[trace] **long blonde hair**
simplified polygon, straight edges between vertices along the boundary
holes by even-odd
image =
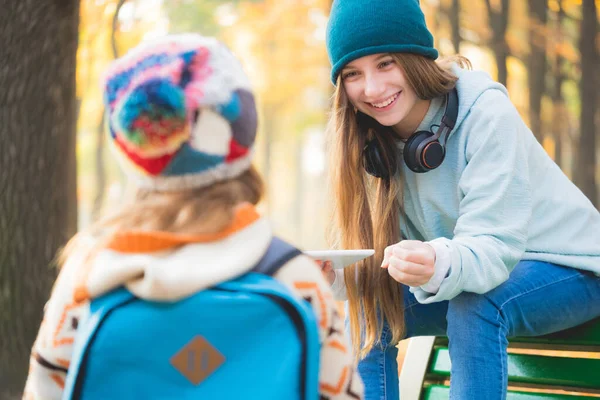
[[[113,215],[104,217],[87,229],[74,236],[65,247],[59,256],[58,264],[63,265],[70,255],[82,249],[84,240],[88,244],[90,237],[94,243],[85,247],[88,254],[83,256],[88,259],[110,242],[117,233],[127,231],[159,231],[186,234],[205,234],[219,232],[232,223],[235,208],[238,204],[246,202],[256,205],[264,195],[264,184],[262,178],[252,165],[248,170],[237,177],[202,188],[169,192],[162,192],[138,189],[130,202]]]
[[[357,115],[345,92],[342,80],[338,77],[332,113],[328,127],[330,162],[329,175],[333,206],[332,220],[328,237],[331,245],[344,249],[374,248],[376,254],[358,263],[353,267],[345,269],[344,276],[349,303],[349,316],[352,341],[356,356],[363,358],[375,345],[379,345],[384,319],[392,332],[392,343],[397,343],[405,335],[404,316],[404,304],[402,286],[389,276],[387,270],[380,268],[385,247],[400,241],[400,220],[403,216],[401,182],[399,174],[389,180],[373,178],[363,169],[362,152],[369,139],[378,140],[386,158],[395,163],[398,151],[389,128],[383,127],[368,116],[368,126],[361,126],[362,122],[357,122]],[[457,78],[449,69],[453,62],[463,67],[470,68],[470,63],[465,57],[457,56],[436,61],[415,54],[393,53],[392,57],[402,69],[407,79],[419,98],[428,100],[444,95],[454,88]]]

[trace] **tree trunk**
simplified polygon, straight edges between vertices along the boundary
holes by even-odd
[[[460,31],[460,0],[453,0],[451,5],[449,18],[451,27],[451,33],[454,50],[456,54],[460,54],[460,44],[461,40]]]
[[[96,183],[94,199],[91,212],[91,222],[96,222],[102,213],[105,196],[106,180],[104,157],[105,137],[105,120],[104,116],[105,110],[103,109],[96,135],[95,169],[96,171]]]
[[[547,4],[547,0],[529,0],[529,21],[530,51],[528,63],[529,103],[530,128],[540,143],[543,141],[543,132],[541,112],[542,104],[542,98],[545,91],[546,51],[546,42]]]
[[[509,54],[509,50],[506,38],[506,32],[508,25],[508,23],[510,0],[500,0],[498,9],[496,2],[493,6],[490,0],[486,0],[486,5],[488,12],[488,18],[492,30],[491,47],[494,53],[498,72],[497,81],[506,86],[507,84],[508,71],[507,66],[507,59]]]
[[[595,114],[597,110],[597,94],[598,86],[596,70],[598,63],[598,51],[596,45],[596,38],[598,31],[598,26],[596,6],[594,0],[582,0],[582,15],[581,32],[579,45],[581,57],[581,70],[580,93],[581,104],[580,125],[580,135],[575,165],[575,172],[574,181],[594,205],[598,206],[597,189],[595,178],[596,158],[595,124]]]
[[[0,399],[12,399],[20,396],[28,369],[29,354],[41,320],[43,308],[56,275],[56,270],[51,264],[59,248],[75,233],[77,216],[75,146],[76,110],[75,74],[78,33],[79,0],[58,0],[50,1],[20,0],[3,2],[0,18],[0,175]]]
[[[91,221],[94,222],[101,216],[105,197],[106,183],[106,177],[104,157],[104,152],[105,142],[104,138],[105,134],[105,120],[104,116],[105,112],[103,108],[101,115],[101,119],[97,131],[95,161],[96,180],[95,191],[91,214]],[[118,16],[120,11],[126,0],[120,0],[115,9],[113,16],[111,28],[111,44],[113,59],[119,58],[119,55],[116,34],[118,26]]]
[[[116,37],[116,33],[118,26],[118,16],[120,11],[126,0],[119,0],[114,12],[112,21],[111,32],[111,44],[113,55],[114,60],[119,57],[119,53],[118,48]]]
[[[562,88],[565,77],[563,69],[565,60],[560,51],[556,51],[554,63],[554,75],[553,90],[551,95],[553,104],[552,127],[552,132],[555,143],[555,162],[563,169],[563,162],[562,155],[563,147],[563,138],[568,127],[567,120],[568,116],[566,110]],[[558,0],[558,10],[556,18],[556,25],[555,30],[557,37],[556,43],[562,43],[564,32],[562,27],[564,15],[564,10],[562,7],[562,2]]]
[[[439,31],[440,21],[441,19],[445,18],[445,14],[443,17],[439,11],[442,7],[438,5],[435,12],[430,24],[426,22],[431,33],[432,32],[437,32]],[[434,42],[434,46],[437,50],[438,49],[440,48],[439,41],[441,37],[439,36],[441,35],[435,35],[433,36]]]

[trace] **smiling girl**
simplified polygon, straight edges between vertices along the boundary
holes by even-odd
[[[513,336],[536,336],[575,326],[600,315],[600,214],[543,150],[512,104],[505,88],[482,72],[471,71],[469,61],[462,57],[436,61],[438,55],[417,0],[334,0],[327,32],[327,48],[332,67],[331,77],[336,89],[330,128],[331,183],[334,206],[332,239],[339,248],[376,248],[376,255],[339,274],[326,270],[338,298],[348,300],[348,318],[354,346],[360,358],[359,369],[366,387],[366,399],[398,399],[397,342],[405,338],[422,335],[448,335],[452,366],[451,399],[505,399],[507,390],[507,338]]]

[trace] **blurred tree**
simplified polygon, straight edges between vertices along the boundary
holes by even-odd
[[[289,161],[296,161],[296,168],[300,169],[302,133],[312,125],[326,123],[325,104],[319,104],[319,92],[326,98],[327,94],[322,88],[329,87],[327,61],[322,33],[326,22],[326,11],[330,6],[330,0],[265,0],[261,2],[239,2],[236,24],[223,28],[223,38],[244,60],[252,78],[261,111],[261,140],[263,144],[263,173],[267,182],[276,181],[272,167],[273,146],[286,135],[296,141],[296,152],[289,155]],[[303,200],[304,192],[301,179],[291,180],[287,179],[285,184],[290,186],[286,190],[294,193],[292,214],[296,220],[293,224],[294,228],[300,230],[304,222],[299,209]],[[272,193],[282,193],[282,188],[269,185],[266,201],[268,207],[272,206]]]
[[[237,6],[243,0],[231,0],[227,1],[221,0],[170,0],[164,3],[165,10],[171,23],[170,30],[173,33],[188,32],[195,32],[207,36],[219,36],[222,30],[223,23],[228,24],[229,22],[219,21],[219,16]],[[262,0],[253,0],[259,2]]]
[[[582,18],[579,45],[581,60],[580,96],[581,100],[580,123],[580,131],[579,144],[576,159],[574,181],[592,202],[598,207],[598,194],[595,176],[597,164],[596,159],[596,134],[595,119],[597,111],[598,71],[598,49],[597,45],[598,27],[597,7],[594,0],[582,0]]]
[[[80,225],[84,226],[98,219],[104,209],[109,206],[108,202],[107,189],[117,182],[121,176],[117,168],[110,163],[106,149],[101,89],[101,77],[107,66],[114,58],[115,54],[121,55],[133,46],[138,44],[149,32],[161,34],[163,22],[160,9],[146,0],[81,0],[80,21],[80,37],[77,68],[77,88],[81,111],[78,117],[78,165],[80,176],[79,183]]]
[[[105,140],[104,136],[105,128],[105,120],[101,115],[100,122],[96,131],[95,169],[96,177],[95,193],[93,199],[91,214],[91,221],[96,221],[100,216],[103,209],[107,180],[105,165]],[[103,107],[102,113],[104,113],[104,109]]]
[[[551,136],[546,136],[545,143],[550,143],[554,148],[554,160],[563,170],[566,174],[573,178],[576,162],[575,158],[579,139],[580,96],[578,85],[581,78],[580,70],[581,60],[577,40],[580,36],[581,12],[581,3],[576,0],[548,0],[547,42],[546,89],[546,99],[549,103],[545,111],[542,111],[542,117],[550,128]]]
[[[118,27],[119,17],[119,13],[124,4],[125,4],[126,0],[119,0],[117,4],[112,18],[111,31],[111,39],[112,53],[113,59],[119,58],[119,52],[116,35]]]
[[[510,0],[485,0],[486,5],[488,12],[488,19],[492,32],[490,46],[494,53],[497,66],[497,81],[506,86],[507,82],[508,74],[507,59],[510,53],[506,38],[506,33],[508,26]]]
[[[491,41],[491,35],[489,23],[487,18],[482,18],[480,14],[488,12],[487,4],[485,1],[469,2],[462,3],[466,6],[461,7],[461,4],[459,0],[458,5],[459,11],[458,28],[460,35],[461,44],[466,44],[469,46],[484,46]],[[440,32],[432,32],[434,36],[442,34]],[[454,7],[454,0],[450,7],[450,8]],[[451,25],[455,24],[457,22],[451,22]]]
[[[439,50],[441,57],[451,54],[460,54],[460,45],[462,40],[461,35],[461,11],[460,0],[442,0],[433,4],[423,4],[423,11],[426,16],[426,22],[434,37],[434,46]],[[452,49],[449,48],[448,44],[452,44]]]
[[[542,98],[545,92],[545,83],[547,66],[546,55],[547,19],[548,5],[547,0],[528,0],[529,12],[529,38],[530,48],[528,60],[529,103],[529,124],[532,131],[540,143],[543,143],[542,111]]]
[[[47,299],[56,274],[55,268],[51,265],[57,251],[76,232],[76,189],[75,134],[76,103],[75,74],[79,4],[78,0],[41,2],[33,0],[4,2],[0,20],[0,88],[0,178],[0,399],[19,398],[28,369],[29,354],[41,320],[43,307]]]
[[[568,117],[566,108],[564,103],[563,86],[565,79],[565,65],[566,60],[562,50],[565,42],[563,25],[563,21],[565,13],[562,4],[562,0],[558,0],[555,4],[556,7],[553,33],[555,49],[553,53],[554,59],[552,67],[553,77],[551,97],[552,101],[552,119],[551,123],[552,129],[552,134],[555,144],[555,162],[562,167],[563,163],[563,138],[566,137],[565,132],[568,128]]]
[[[460,0],[452,0],[449,14],[449,18],[451,29],[451,37],[454,50],[456,54],[460,54],[460,44],[461,40],[460,29]]]
[[[105,147],[104,132],[105,128],[104,111],[104,105],[100,114],[100,123],[96,132],[97,137],[96,142],[95,162],[96,178],[95,193],[93,201],[91,216],[92,221],[97,220],[101,213],[103,206],[105,196],[106,182],[107,181],[104,161],[105,155],[104,151]],[[126,0],[119,0],[115,8],[112,19],[110,38],[112,51],[112,58],[115,59],[119,56],[119,50],[117,40],[118,19],[119,13]]]

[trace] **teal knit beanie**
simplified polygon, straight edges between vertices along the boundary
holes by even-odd
[[[414,53],[433,59],[438,58],[438,52],[433,46],[433,38],[426,25],[424,15],[417,0],[334,0],[332,6],[327,28],[326,42],[329,59],[332,66],[331,79],[335,85],[339,73],[344,66],[350,62],[363,56],[381,53]]]

